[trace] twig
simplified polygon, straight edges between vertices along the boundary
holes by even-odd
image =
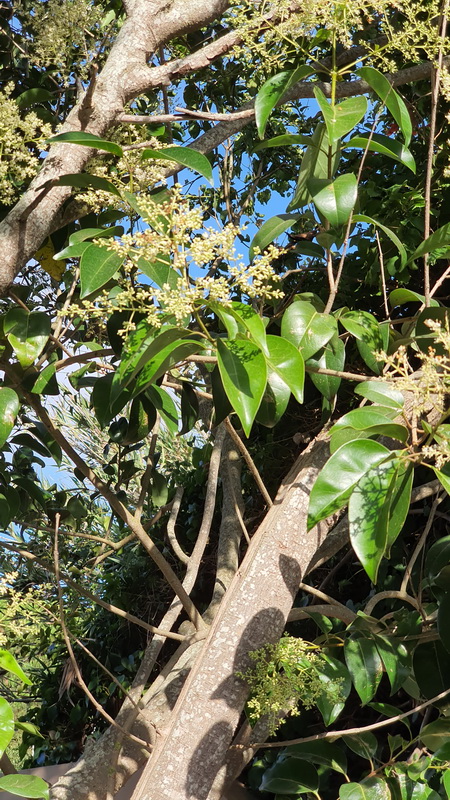
[[[437,67],[432,69],[431,78],[431,109],[429,125],[429,136],[426,169],[424,195],[424,238],[427,239],[430,235],[431,207],[431,186],[433,174],[434,156],[434,148],[436,132],[436,121],[440,87],[441,75],[443,63],[443,52],[442,43],[446,36],[448,7],[449,0],[444,0],[442,13],[440,17],[440,35],[441,43],[439,49],[438,62]],[[430,290],[429,253],[425,253],[423,257],[424,267],[424,284],[425,306],[429,307],[431,298]]]
[[[60,515],[57,512],[56,516],[54,536],[54,572],[56,580],[58,597],[59,619],[64,639],[76,679],[79,685],[91,702],[98,713],[102,716],[114,727],[118,729],[125,735],[141,746],[150,751],[151,747],[150,743],[146,742],[130,733],[124,729],[106,712],[90,691],[83,678],[71,644],[70,637],[66,626],[59,568],[59,559],[58,536]]]
[[[314,605],[292,609],[287,618],[287,623],[310,618],[312,614],[320,614],[327,617],[332,617],[340,620],[348,625],[352,623],[357,616],[354,612],[347,608],[340,605],[322,604]]]
[[[135,517],[139,522],[141,519],[145,500],[148,492],[149,484],[153,470],[154,458],[160,424],[160,417],[158,413],[152,432],[152,436],[148,455],[147,456],[147,465],[141,479],[141,487],[139,496],[135,510]]]
[[[167,536],[170,544],[177,558],[184,564],[189,564],[189,557],[182,549],[177,539],[175,531],[175,525],[181,505],[184,489],[183,487],[177,487],[175,493],[171,511],[167,525]]]
[[[379,255],[380,271],[382,286],[383,295],[383,299],[386,317],[389,318],[390,314],[389,309],[387,294],[385,273],[384,264],[384,257],[383,252],[381,246],[378,230],[375,230],[375,234],[377,245],[378,253]]]
[[[348,612],[348,608],[344,605],[330,596],[319,589],[309,585],[302,582],[299,585],[299,590],[304,591],[322,600],[328,604],[336,608],[341,608],[344,612]]]
[[[387,599],[397,599],[408,603],[413,606],[416,610],[420,610],[418,601],[413,597],[409,595],[403,590],[386,590],[376,594],[369,600],[364,609],[365,613],[370,616],[376,605],[380,602]]]
[[[432,525],[438,505],[443,501],[445,495],[438,494],[435,498],[431,506],[427,521],[422,534],[406,567],[402,582],[400,589],[401,592],[405,592],[409,581],[411,580],[412,572],[417,559],[421,551],[424,546]]]
[[[226,418],[224,423],[229,434],[241,452],[265,501],[270,508],[274,504],[266,488],[258,470],[251,456],[244,443],[236,431],[228,418]]]
[[[447,689],[434,697],[420,704],[407,712],[402,713],[394,717],[366,726],[350,728],[346,730],[329,731],[324,733],[302,738],[273,743],[261,742],[251,744],[252,749],[263,748],[268,748],[285,747],[297,744],[326,739],[334,739],[342,736],[357,735],[367,732],[376,730],[391,725],[423,710],[445,698],[450,693],[450,689]]]

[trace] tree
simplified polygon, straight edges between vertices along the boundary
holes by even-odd
[[[448,720],[441,704],[448,695],[448,537],[443,536],[449,483],[447,410],[449,333],[446,303],[447,253],[450,240],[445,121],[448,110],[447,4],[372,2],[303,3],[149,2],[24,1],[1,7],[6,84],[2,93],[5,156],[0,164],[3,314],[0,403],[2,548],[6,573],[4,595],[22,602],[52,575],[43,603],[69,655],[71,681],[91,702],[86,732],[94,739],[75,766],[49,793],[54,800],[109,798],[147,761],[133,799],[220,798],[247,765],[250,788],[282,795],[409,797],[443,797],[448,790]],[[117,689],[117,663],[108,661],[108,643],[122,630],[105,621],[104,610],[135,625],[151,638],[122,642],[127,656],[143,646],[142,659],[119,708],[98,700],[105,687],[87,665],[92,656]],[[71,482],[61,491],[37,477],[40,456],[62,465]],[[93,625],[100,655],[89,654],[88,629],[95,605],[103,608]],[[140,585],[144,570],[152,591],[120,592],[117,580]],[[416,503],[429,515],[423,531],[414,531]],[[304,580],[325,563],[319,588]],[[187,166],[194,181],[180,186],[177,175]],[[288,195],[287,211],[272,215],[272,206]],[[11,648],[20,656],[20,641],[11,629]],[[250,691],[247,712],[254,728],[241,716]],[[281,638],[288,620],[293,638]],[[322,590],[335,579],[334,596]],[[289,242],[275,244],[290,229]],[[298,697],[305,708],[295,717]]]

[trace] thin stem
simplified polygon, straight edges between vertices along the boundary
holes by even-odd
[[[441,26],[440,31],[441,44],[439,49],[438,64],[436,68],[432,70],[431,81],[432,86],[431,95],[431,110],[430,117],[428,149],[426,171],[424,197],[425,204],[424,209],[424,238],[427,239],[430,235],[431,211],[431,187],[433,174],[434,158],[434,148],[436,133],[436,124],[441,75],[443,63],[443,57],[442,42],[446,36],[448,8],[449,0],[445,0],[440,21]],[[424,265],[424,284],[425,306],[429,308],[431,298],[430,287],[429,254],[425,253],[423,257]]]
[[[265,501],[270,508],[274,504],[268,492],[257,468],[251,456],[244,443],[236,431],[228,418],[224,422],[224,423],[229,434],[241,452],[255,480]]]

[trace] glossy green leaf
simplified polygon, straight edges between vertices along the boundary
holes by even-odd
[[[427,749],[433,752],[437,750],[444,745],[450,742],[450,719],[447,717],[440,717],[440,718],[424,726],[421,730],[420,735],[420,739]]]
[[[365,343],[369,347],[374,350],[381,350],[383,347],[383,340],[380,332],[380,328],[379,324],[375,318],[370,312],[362,311],[350,311],[341,315],[339,320],[345,329],[358,339]]]
[[[14,733],[14,717],[12,709],[10,705],[6,700],[6,699],[0,696],[0,755],[2,755],[9,743]]]
[[[268,351],[266,341],[266,329],[263,320],[259,314],[255,312],[251,305],[246,304],[234,301],[227,307],[226,311],[234,317],[242,329],[246,330],[255,344],[267,355]]]
[[[436,341],[436,332],[430,329],[428,323],[431,321],[439,324],[445,330],[450,323],[450,309],[442,307],[434,308],[426,308],[421,311],[416,322],[414,334],[415,341],[419,349],[424,353],[428,353],[429,347],[433,347],[437,355],[442,356],[447,356],[448,351],[444,344]]]
[[[31,800],[49,800],[49,786],[43,779],[38,776],[32,775],[14,774],[0,777],[0,790],[6,791],[14,795],[21,797],[25,797]]]
[[[310,136],[298,134],[282,134],[258,143],[253,147],[254,152],[274,147],[283,147],[293,145],[308,145],[311,140]]]
[[[165,505],[168,499],[168,486],[166,477],[161,472],[155,472],[152,474],[151,489],[151,496],[152,504],[158,508]]]
[[[337,104],[333,105],[329,103],[322,91],[318,87],[314,87],[314,94],[324,117],[330,143],[333,143],[343,138],[358,124],[367,112],[367,101],[365,97],[361,96],[346,99]]]
[[[58,134],[46,140],[51,145],[58,143],[69,143],[97,149],[111,153],[120,157],[123,156],[123,150],[118,144],[105,140],[94,134],[83,131],[73,131],[69,132]]]
[[[450,688],[450,655],[446,650],[440,641],[431,641],[423,644],[419,644],[415,649],[413,656],[413,666],[414,676],[421,693],[425,698],[429,699]]]
[[[377,777],[368,777],[360,783],[348,783],[341,785],[339,792],[339,800],[391,800],[391,793],[388,785],[385,779]]]
[[[110,238],[116,236],[122,236],[124,232],[124,228],[121,226],[113,226],[108,228],[83,228],[72,233],[69,238],[69,246],[80,243],[93,238]]]
[[[397,641],[394,637],[390,637],[379,634],[373,634],[373,638],[382,661],[391,686],[391,694],[395,694],[401,687],[411,672],[411,658],[405,646],[402,642]],[[395,713],[398,714],[398,709],[395,709]]]
[[[337,331],[337,324],[334,316],[319,313],[311,302],[303,301],[297,301],[288,307],[283,316],[281,326],[281,335],[295,346],[300,348],[304,359],[308,359],[326,345]]]
[[[267,371],[266,362],[263,354],[252,342],[239,340],[224,342],[218,339],[218,364],[221,377],[226,393],[241,422],[244,432],[248,436],[263,396],[267,380]]]
[[[110,373],[97,379],[93,387],[91,395],[91,404],[93,408],[98,422],[101,428],[106,427],[111,421],[123,408],[130,399],[130,392],[126,389],[118,395],[113,405],[110,404],[111,398],[111,387],[114,375]]]
[[[446,792],[447,796],[447,798],[450,798],[450,769],[447,769],[443,774],[442,778],[442,782]]]
[[[352,685],[348,669],[345,664],[334,657],[324,653],[320,666],[317,670],[319,680],[327,686],[339,683],[339,697],[331,701],[329,694],[326,692],[318,697],[317,704],[323,719],[325,725],[329,726],[339,717],[345,705],[345,702],[351,691]]]
[[[366,760],[371,761],[376,753],[378,745],[377,739],[373,733],[369,732],[364,732],[356,735],[345,735],[343,738],[350,750]]]
[[[216,366],[210,375],[214,409],[214,420],[215,426],[219,424],[234,410],[225,391],[220,374],[218,366]],[[266,408],[263,397],[259,411],[262,410],[263,415],[262,424],[266,424],[273,418],[270,416],[264,416],[264,410],[270,415],[271,410]],[[286,407],[290,396],[290,390],[285,386],[287,394]],[[284,407],[283,414],[285,409]]]
[[[409,169],[415,174],[416,172],[416,165],[415,160],[410,150],[402,143],[383,134],[375,133],[370,134],[364,134],[354,137],[342,145],[347,149],[354,148],[366,150],[386,156],[401,163]]]
[[[28,312],[18,307],[13,307],[6,314],[3,320],[3,329],[15,353],[20,364],[24,368],[30,366],[41,353],[47,342],[52,329],[49,317],[43,312]]]
[[[295,70],[283,71],[268,79],[263,85],[256,96],[255,103],[255,117],[258,133],[261,140],[263,138],[268,119],[273,109],[282,98],[288,89],[295,83],[313,74],[315,70],[306,65],[302,65]]]
[[[268,769],[264,773],[260,787],[260,791],[271,792],[282,795],[297,794],[310,791],[314,792],[318,789],[319,779],[317,771],[313,765],[302,761],[301,759],[286,757],[278,760]]]
[[[193,428],[199,417],[199,403],[197,394],[191,385],[183,381],[182,387],[181,400],[181,414],[182,426],[180,431],[180,435],[186,434]]]
[[[3,447],[10,433],[14,426],[15,420],[20,407],[20,402],[17,394],[13,389],[6,387],[0,387],[0,447]]]
[[[175,162],[205,177],[212,186],[214,185],[212,170],[211,164],[206,156],[189,147],[170,146],[161,150],[145,149],[142,154],[142,159],[149,159]]]
[[[59,177],[55,183],[58,185],[70,186],[78,188],[93,188],[102,191],[108,192],[120,198],[120,192],[112,182],[102,177],[85,173],[75,173],[73,174],[66,174]]]
[[[69,245],[59,252],[54,254],[53,259],[55,261],[64,260],[70,258],[75,259],[81,257],[85,251],[92,243],[88,241],[81,241],[74,244]]]
[[[152,402],[170,432],[174,435],[178,432],[178,412],[175,404],[170,394],[164,389],[157,385],[153,385],[148,387],[145,393],[146,395]]]
[[[326,345],[306,362],[306,367],[323,368],[339,371],[343,370],[345,365],[345,345],[336,332]],[[329,402],[333,402],[335,396],[339,388],[341,382],[341,378],[313,372],[309,372],[309,376],[314,385]]]
[[[311,196],[307,187],[307,183],[311,177],[322,179],[333,177],[338,167],[340,155],[340,148],[339,143],[333,145],[332,149],[331,158],[329,158],[329,144],[326,126],[322,123],[318,123],[311,138],[311,142],[304,152],[294,195],[286,210],[291,211],[297,208],[301,208],[311,202]]]
[[[345,660],[353,681],[353,683],[363,705],[366,704],[374,697],[382,676],[383,668],[382,662],[376,646],[375,641],[371,638],[357,637],[359,638],[347,638],[344,644],[344,652]]]
[[[402,530],[410,508],[411,494],[414,475],[414,469],[412,464],[404,460],[400,460],[396,473],[394,481],[390,488],[387,542],[385,556],[389,558],[391,548],[393,544]]]
[[[31,390],[34,394],[57,395],[59,392],[58,384],[56,378],[56,364],[50,363],[40,372]]]
[[[401,266],[405,265],[407,261],[407,251],[397,235],[388,227],[371,217],[363,214],[355,214],[353,217],[353,222],[361,222],[373,225],[378,228],[393,242],[399,253]]]
[[[9,672],[10,672],[20,679],[22,682],[28,685],[31,685],[31,681],[22,669],[18,663],[15,658],[8,650],[4,649],[0,649],[0,668]]]
[[[392,308],[412,302],[416,302],[425,303],[425,296],[405,288],[400,288],[392,291],[389,296],[389,302]],[[433,299],[432,298],[431,303],[432,306],[439,306],[438,302]]]
[[[270,335],[266,338],[268,355],[266,355],[266,360],[268,368],[279,376],[289,388],[295,398],[299,403],[303,403],[303,393],[305,373],[304,360],[302,355],[292,343],[281,337]]]
[[[448,246],[450,250],[450,223],[447,223],[432,234],[419,245],[409,259],[411,261],[423,256],[423,255]]]
[[[431,547],[430,547],[426,555],[424,569],[430,580],[434,580],[441,570],[450,563],[450,535],[439,538]]]
[[[52,102],[55,98],[54,94],[44,88],[38,87],[34,87],[23,92],[14,100],[20,108],[29,108],[33,105],[39,103]]]
[[[300,214],[280,214],[272,217],[265,221],[254,237],[250,245],[249,252],[249,260],[253,261],[256,248],[261,252],[271,243],[300,219]]]
[[[307,187],[311,195],[313,201],[318,210],[333,227],[337,227],[345,224],[348,220],[352,212],[356,202],[358,189],[356,176],[352,173],[339,175],[335,180],[330,179],[310,178],[307,182]]]
[[[334,424],[330,430],[330,435],[333,436],[335,432],[344,427],[352,427],[358,430],[368,430],[373,427],[376,427],[388,424],[392,424],[391,420],[395,413],[395,409],[384,409],[377,406],[364,406],[353,410],[345,414]]]
[[[357,69],[356,74],[366,81],[386,106],[403,134],[406,147],[410,143],[412,135],[412,126],[411,117],[405,103],[399,94],[395,90],[392,85],[383,74],[373,67],[368,66]]]
[[[181,339],[170,343],[148,360],[138,376],[136,382],[132,395],[135,397],[154,383],[169,369],[189,356],[199,352],[202,347],[201,343],[196,339],[186,340]]]
[[[360,478],[349,499],[348,509],[350,541],[357,556],[372,582],[376,585],[379,566],[384,555],[387,545],[390,502],[390,491],[395,481],[398,463],[394,458],[376,465],[370,469]]]
[[[394,409],[402,410],[404,403],[404,399],[402,393],[396,389],[389,383],[381,381],[368,381],[359,384],[354,388],[355,393],[360,395],[370,401]]]
[[[355,486],[364,474],[371,468],[385,460],[389,450],[378,442],[368,439],[363,439],[350,442],[345,444],[331,456],[319,474],[311,490],[308,517],[308,531],[321,520],[331,515],[345,506]]]
[[[155,356],[162,352],[168,352],[167,347],[175,345],[182,340],[184,336],[192,335],[189,330],[172,326],[163,326],[158,333],[143,320],[127,340],[126,351],[122,353],[122,359],[113,379],[112,398],[133,380],[142,368],[146,366]]]
[[[161,288],[166,284],[173,289],[176,287],[181,276],[173,266],[169,255],[161,253],[155,260],[151,262],[141,257],[137,263],[138,269],[150,279],[155,284]]]
[[[438,632],[442,643],[446,650],[450,653],[450,618],[449,614],[450,608],[450,592],[447,592],[440,598],[438,610],[437,623]]]
[[[309,761],[314,764],[317,764],[341,773],[345,775],[347,768],[347,761],[342,748],[338,745],[329,741],[324,740],[322,741],[313,741],[290,746],[286,748],[286,754],[300,759]]]
[[[124,256],[94,244],[90,244],[83,253],[80,263],[81,292],[80,296],[83,298],[101,288],[112,278],[124,261]]]

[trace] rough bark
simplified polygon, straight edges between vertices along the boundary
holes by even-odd
[[[127,4],[128,16],[122,27],[100,74],[92,79],[90,87],[77,105],[72,109],[60,131],[81,130],[104,136],[130,100],[150,88],[166,84],[177,74],[200,68],[232,44],[214,43],[189,57],[161,67],[148,67],[148,59],[159,47],[172,38],[204,26],[222,14],[229,4],[228,0],[190,0],[189,4],[181,0],[134,0]],[[52,146],[41,170],[30,186],[0,225],[0,239],[2,246],[2,263],[0,269],[0,295],[5,293],[20,270],[33,255],[51,231],[58,228],[58,220],[64,219],[63,206],[71,192],[71,188],[53,185],[61,175],[82,172],[93,153],[92,149],[68,144],[58,144]]]
[[[169,726],[159,738],[133,796],[133,800],[218,800],[231,777],[223,768],[247,695],[247,687],[235,674],[248,666],[248,652],[280,638],[304,571],[323,538],[327,526],[321,526],[307,533],[306,525],[309,491],[329,452],[326,437],[323,433],[302,455],[287,477],[273,506],[253,539],[247,554],[232,583],[202,647],[201,652],[184,685],[171,717]]]

